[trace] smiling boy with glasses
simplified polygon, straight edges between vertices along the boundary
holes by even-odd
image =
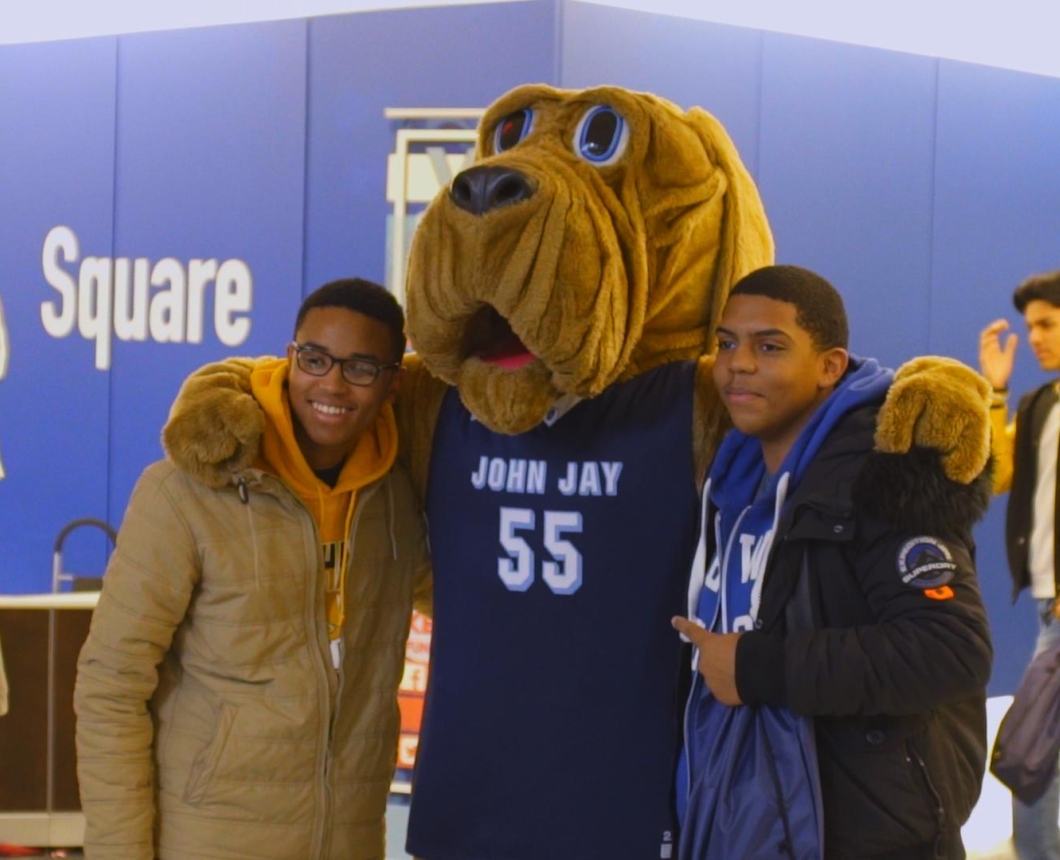
[[[426,594],[428,565],[421,514],[403,470],[396,466],[397,432],[391,404],[400,384],[404,342],[402,309],[385,289],[357,278],[332,282],[306,297],[286,357],[253,362],[248,390],[215,387],[209,375],[187,381],[180,409],[223,409],[232,398],[253,397],[263,417],[251,426],[220,425],[211,438],[189,437],[174,429],[175,410],[162,436],[168,459],[147,468],[133,494],[81,659],[75,698],[80,785],[86,820],[86,857],[125,860],[217,857],[372,858],[384,854],[384,815],[399,730],[396,699],[415,588]],[[211,455],[241,449],[257,450],[251,469],[229,470]]]

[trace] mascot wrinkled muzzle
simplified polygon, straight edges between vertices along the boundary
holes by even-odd
[[[730,239],[748,208],[756,237],[772,246],[756,190],[723,129],[710,115],[695,109],[687,113],[656,97],[610,88],[573,92],[525,85],[498,99],[481,120],[475,164],[456,177],[428,208],[413,241],[408,278],[408,334],[430,371],[459,388],[464,403],[476,417],[496,432],[515,434],[536,427],[559,396],[593,397],[610,385],[668,361],[694,357],[704,352],[728,285],[742,275],[739,250]]]

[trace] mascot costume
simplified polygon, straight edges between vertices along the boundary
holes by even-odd
[[[426,505],[434,569],[434,623],[431,676],[415,774],[408,849],[427,860],[524,860],[668,858],[677,852],[673,792],[687,674],[671,617],[682,613],[698,540],[702,479],[728,425],[710,373],[713,330],[734,281],[773,260],[772,236],[756,189],[722,125],[699,108],[684,112],[662,99],[609,86],[578,92],[524,85],[495,101],[481,122],[476,161],[433,201],[416,233],[409,266],[407,328],[413,346],[397,407],[405,460]],[[940,479],[968,483],[984,468],[988,455],[987,386],[976,374],[954,361],[928,358],[911,361],[899,371],[879,419],[877,447],[901,469],[912,445],[936,449]],[[249,389],[249,360],[235,359],[206,367],[184,384],[169,425],[185,439],[202,426],[226,427],[230,444],[223,450],[172,450],[185,467],[231,485],[254,461],[262,423]]]

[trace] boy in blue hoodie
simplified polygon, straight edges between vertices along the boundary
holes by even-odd
[[[947,480],[932,450],[901,458],[873,451],[874,419],[891,382],[892,372],[847,353],[848,325],[841,297],[826,280],[798,266],[772,266],[751,273],[734,287],[719,325],[715,381],[735,428],[721,445],[704,492],[703,574],[690,589],[690,619],[674,618],[674,626],[694,645],[694,679],[686,715],[685,752],[678,788],[682,860],[740,857],[849,858],[964,858],[960,829],[978,798],[985,761],[985,688],[993,655],[973,562],[971,528],[989,501],[988,476],[966,487]]]

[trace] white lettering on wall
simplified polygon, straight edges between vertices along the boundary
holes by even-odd
[[[42,252],[42,264],[44,276],[47,282],[60,293],[62,300],[58,307],[49,301],[41,305],[42,322],[47,333],[54,338],[63,338],[71,333],[76,322],[77,304],[77,287],[72,277],[63,270],[59,264],[60,254],[65,262],[73,262],[79,258],[79,245],[76,235],[69,228],[60,226],[52,229],[46,236]]]
[[[250,312],[253,304],[253,274],[243,260],[192,259],[186,264],[171,256],[153,263],[146,258],[80,257],[80,244],[74,231],[64,225],[52,228],[43,241],[42,269],[45,280],[59,295],[41,304],[41,318],[45,331],[54,338],[68,337],[76,326],[82,337],[95,343],[95,368],[102,370],[110,369],[113,339],[165,343],[202,343],[211,283],[212,284],[214,333],[221,343],[232,348],[245,342],[251,330]]]
[[[229,259],[222,264],[217,272],[215,295],[214,318],[215,331],[220,341],[227,346],[237,346],[246,340],[250,331],[250,320],[247,316],[238,317],[234,315],[248,313],[252,306],[252,277],[250,269],[241,259]]]
[[[149,261],[143,257],[132,261],[123,257],[114,261],[115,303],[114,331],[120,341],[145,341],[147,337],[147,314],[149,294]],[[130,267],[132,272],[132,283],[130,286]]]

